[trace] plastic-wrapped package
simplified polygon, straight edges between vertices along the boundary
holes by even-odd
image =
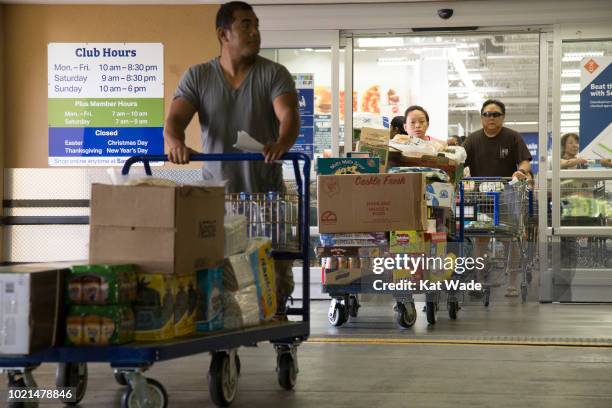
[[[258,305],[258,295],[257,288],[254,284],[243,288],[236,292],[224,292],[223,297],[224,325],[224,329],[237,329],[251,326],[259,324],[260,320],[260,311]]]
[[[442,182],[449,182],[450,179],[448,175],[445,171],[436,168],[426,167],[392,167],[389,171],[389,173],[425,173],[426,177],[430,182],[432,178]]]
[[[225,216],[224,223],[225,246],[224,253],[226,258],[245,251],[247,247],[247,220],[245,215]]]
[[[446,157],[456,162],[461,164],[465,163],[467,158],[467,154],[465,150],[462,146],[447,146],[442,153]]]

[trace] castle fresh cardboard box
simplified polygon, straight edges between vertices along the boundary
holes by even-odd
[[[337,175],[319,176],[317,185],[319,230],[322,233],[370,232],[400,230],[426,230],[427,214],[425,192],[425,179],[422,173],[400,173],[391,174]]]

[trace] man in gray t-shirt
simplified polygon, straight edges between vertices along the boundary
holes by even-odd
[[[185,145],[185,129],[197,111],[201,129],[203,153],[233,153],[238,131],[243,130],[264,145],[265,163],[260,161],[238,162],[206,162],[203,168],[204,179],[227,180],[227,191],[232,192],[258,192],[281,191],[283,187],[281,166],[274,162],[292,147],[297,138],[300,126],[297,93],[293,79],[285,67],[259,56],[260,44],[259,22],[251,6],[242,2],[231,2],[221,6],[216,16],[216,33],[221,46],[221,56],[206,63],[190,67],[180,81],[169,111],[164,131],[164,137],[169,147],[168,156],[173,163],[183,164],[189,162],[189,154],[196,152]],[[285,312],[286,302],[294,287],[290,261],[275,261],[277,296],[277,313],[282,316]]]
[[[232,192],[258,192],[279,191],[283,188],[281,165],[273,162],[292,147],[299,133],[299,117],[295,82],[285,67],[257,55],[260,47],[258,20],[251,7],[245,3],[233,2],[223,6],[217,16],[217,34],[221,47],[221,55],[208,62],[190,67],[180,80],[166,123],[164,135],[169,147],[169,159],[175,163],[187,163],[192,150],[185,146],[184,130],[197,111],[200,124],[203,152],[208,153],[225,153],[237,151],[233,146],[236,141],[238,131],[243,130],[265,145],[264,152],[267,162],[205,162],[203,169],[204,179],[227,180],[227,191]]]

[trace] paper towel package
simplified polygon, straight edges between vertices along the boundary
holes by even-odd
[[[225,258],[245,251],[247,247],[247,243],[248,239],[247,234],[247,220],[245,215],[236,215],[234,216],[229,216],[224,218],[224,227],[225,245],[224,252]]]
[[[257,287],[254,284],[243,288],[236,292],[224,292],[223,297],[224,329],[237,329],[257,325],[260,321],[260,309],[257,307],[258,301]]]

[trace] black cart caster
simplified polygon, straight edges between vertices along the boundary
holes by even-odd
[[[33,376],[32,370],[36,367],[27,367],[8,371],[8,389],[23,388],[38,388]],[[30,400],[28,401],[11,401],[7,403],[7,408],[39,408],[39,400]]]
[[[277,345],[275,347],[277,354],[277,369],[276,367],[279,385],[286,390],[291,390],[295,387],[297,380],[297,375],[299,371],[297,357],[297,347],[294,345]]]
[[[490,303],[490,296],[491,292],[490,288],[485,288],[483,292],[483,299],[482,299],[484,307],[488,307]]]
[[[526,303],[527,302],[528,288],[528,287],[526,282],[522,282],[524,283],[521,283],[521,297],[522,303]]]
[[[87,389],[88,379],[88,369],[86,363],[59,363],[56,372],[56,386],[59,388],[75,388],[75,394],[74,398],[66,399],[63,400],[64,404],[69,405],[77,405],[84,397]]]
[[[426,312],[427,320],[430,325],[434,325],[436,322],[436,318],[437,306],[436,302],[433,302],[429,301],[427,302],[426,303]]]
[[[342,326],[347,320],[348,311],[346,307],[341,300],[332,299],[328,312],[328,318],[329,322],[332,326],[337,327]]]
[[[168,402],[168,397],[165,389],[158,381],[148,378],[141,378],[142,383],[137,386],[142,388],[139,390],[132,386],[132,380],[123,395],[121,402],[121,408],[140,408],[144,407],[151,408],[167,408]]]
[[[448,301],[447,304],[448,314],[450,319],[452,320],[456,320],[458,314],[459,306],[458,301],[454,300],[452,301]]]
[[[223,351],[214,353],[210,366],[208,376],[208,382],[210,395],[213,402],[218,406],[227,407],[234,401],[237,391],[239,372],[239,363],[236,357],[237,355],[235,349],[228,352]]]
[[[351,294],[348,300],[348,312],[350,317],[354,318],[358,317],[358,312],[360,307],[357,296]]]
[[[414,301],[412,301],[405,304],[401,302],[397,302],[394,308],[395,316],[395,320],[398,325],[402,328],[408,328],[412,327],[415,323],[417,318],[417,314],[415,306]]]

